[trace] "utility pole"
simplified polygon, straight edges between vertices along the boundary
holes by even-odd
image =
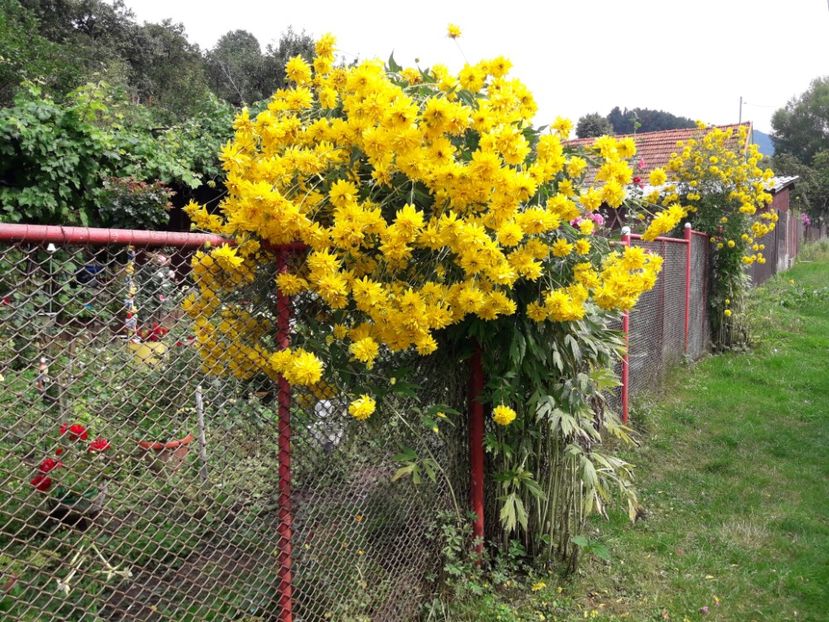
[[[743,102],[743,98],[744,97],[740,96],[739,115],[739,119],[738,124],[742,124],[742,114]]]

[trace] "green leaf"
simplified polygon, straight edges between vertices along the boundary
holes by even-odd
[[[404,68],[398,64],[395,60],[392,52],[389,57],[387,65],[388,65],[388,68],[391,72],[398,73]]]
[[[571,538],[571,542],[578,547],[583,548],[588,546],[588,540],[584,535],[579,535]]]
[[[591,548],[591,552],[595,555],[601,559],[605,561],[610,561],[611,557],[609,549],[605,545],[599,544],[594,544]]]

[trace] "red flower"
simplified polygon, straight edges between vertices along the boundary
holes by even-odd
[[[88,430],[81,424],[74,424],[67,427],[66,422],[60,425],[60,434],[64,436],[67,432],[72,440],[87,440],[88,436]]]
[[[63,448],[59,447],[58,447],[55,452],[55,454],[59,456],[60,455],[64,452]]]
[[[42,492],[47,492],[51,488],[52,484],[52,480],[47,476],[41,474],[37,474],[31,481],[31,484],[38,490]]]
[[[2,299],[2,304],[5,305],[10,305],[11,303],[11,298],[8,296],[4,296]]]
[[[45,458],[39,465],[38,469],[41,473],[45,474],[49,472],[58,467],[63,466],[62,462],[53,458]]]
[[[641,187],[643,186],[641,178],[639,176],[635,176],[633,179],[633,183],[637,186]]]
[[[98,437],[89,444],[88,449],[89,452],[103,452],[111,448],[111,446],[108,440],[102,437]]]

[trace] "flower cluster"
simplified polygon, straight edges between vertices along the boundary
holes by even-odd
[[[695,229],[706,233],[714,247],[712,300],[719,312],[711,315],[715,346],[736,345],[744,331],[733,330],[732,311],[738,307],[745,288],[743,275],[746,265],[765,263],[763,237],[773,231],[778,217],[776,210],[771,209],[772,197],[768,189],[773,172],[760,166],[762,157],[756,145],[748,144],[748,129],[745,125],[734,128],[708,128],[699,123],[699,137],[679,143],[667,166],[667,175],[660,174],[658,181],[669,182],[644,198],[667,208],[651,222],[648,231],[657,235],[670,231],[685,217]]]
[[[87,478],[91,477],[86,461],[95,460],[95,456],[111,450],[111,443],[105,438],[100,436],[89,441],[89,430],[81,424],[77,423],[70,425],[64,422],[59,429],[60,443],[54,452],[54,457],[50,456],[43,459],[38,466],[36,474],[30,481],[31,485],[37,490],[44,493],[52,490],[58,475],[65,483],[59,496],[65,497],[72,485],[68,483],[79,478]],[[85,488],[81,493],[86,492]]]
[[[650,223],[657,235],[670,231],[686,214],[697,229],[709,233],[718,250],[728,249],[740,254],[742,263],[747,264],[764,261],[758,239],[773,231],[777,218],[776,211],[767,209],[773,200],[767,188],[773,173],[770,169],[760,169],[761,154],[755,144],[747,144],[748,130],[745,124],[735,129],[719,128],[705,128],[704,124],[699,124],[701,137],[679,142],[667,166],[667,175],[658,169],[651,173],[651,185],[663,185],[667,178],[672,182],[667,189],[653,191],[654,195],[647,198],[667,209]],[[654,175],[658,175],[660,180],[654,180]]]
[[[275,92],[266,109],[254,117],[245,109],[234,121],[235,136],[221,152],[228,193],[217,215],[192,202],[186,209],[196,227],[230,236],[238,243],[198,253],[193,264],[198,291],[187,298],[184,309],[195,318],[197,342],[209,373],[228,372],[245,379],[260,371],[304,386],[321,382],[323,362],[305,348],[273,350],[263,338],[269,331],[239,300],[238,289],[253,282],[259,268],[270,260],[266,250],[285,244],[304,244],[308,249],[303,262],[276,276],[276,286],[286,296],[308,296],[325,304],[332,338],[344,343],[352,357],[370,369],[381,352],[413,349],[425,356],[437,349],[436,332],[469,318],[487,321],[524,312],[538,322],[574,322],[596,307],[610,311],[629,309],[654,282],[660,266],[657,258],[638,259],[609,249],[607,242],[593,235],[603,221],[595,211],[603,204],[619,208],[634,174],[629,161],[636,153],[632,139],[600,138],[591,154],[569,154],[563,145],[572,124],[559,118],[546,132],[530,127],[537,105],[525,85],[507,75],[511,64],[502,57],[467,65],[455,76],[444,66],[405,68],[371,59],[351,67],[334,66],[334,39],[327,35],[317,42],[315,58],[310,63],[297,55],[285,69],[294,86]],[[375,406],[365,401],[351,411],[356,418],[368,418]],[[586,184],[588,158],[596,158],[596,179]]]

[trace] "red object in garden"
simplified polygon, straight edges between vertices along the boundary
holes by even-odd
[[[278,440],[279,452],[278,511],[279,521],[278,528],[279,540],[278,545],[279,575],[280,581],[278,590],[279,600],[279,622],[293,622],[292,608],[293,598],[292,587],[292,520],[291,487],[291,422],[290,418],[291,396],[291,386],[285,378],[280,375],[278,390]],[[277,295],[277,348],[284,349],[290,347],[290,338],[292,307],[290,298],[278,290]],[[287,251],[280,248],[277,252],[277,274],[287,272]]]
[[[52,481],[50,477],[42,474],[37,474],[31,481],[31,483],[38,491],[45,492],[49,491],[52,485]]]
[[[476,550],[480,555],[483,551],[484,525],[484,409],[482,399],[484,384],[484,377],[481,347],[477,345],[470,361],[469,400],[468,406],[469,428],[470,490],[470,504],[475,517],[473,524],[473,535],[477,541]]]
[[[630,329],[629,324],[629,312],[625,311],[622,317],[622,330],[624,337],[624,353],[622,358],[621,381],[622,422],[626,424],[629,418],[629,333]],[[622,244],[629,248],[631,240],[630,230],[628,229],[621,235]]]
[[[102,452],[106,451],[112,447],[108,440],[102,437],[98,437],[89,444],[88,449],[89,452]]]
[[[66,423],[60,425],[60,435],[62,436],[68,433],[69,437],[73,440],[88,440],[88,430],[81,424],[74,424],[68,427]]]
[[[165,335],[169,333],[169,328],[161,325],[155,321],[150,329],[144,328],[139,331],[139,335],[145,342],[159,342]]]
[[[147,450],[148,449],[159,451],[166,449],[176,449],[182,446],[189,445],[194,440],[194,436],[191,434],[187,434],[184,438],[165,442],[153,441],[148,441],[144,440],[138,441],[138,446],[143,449]]]
[[[218,245],[235,243],[231,240],[227,240],[217,235],[195,233],[93,228],[38,225],[0,224],[0,240],[27,241],[43,243],[103,245],[114,244],[124,245],[129,244],[142,247],[175,246],[181,248],[198,248],[208,244]]]
[[[693,231],[690,223],[686,223],[684,230],[684,238],[686,242],[685,284],[685,290],[684,329],[684,352],[688,354],[689,342],[690,310],[691,269],[692,257],[692,235]]]
[[[58,467],[63,466],[62,462],[53,458],[45,458],[40,464],[38,468],[39,472],[44,474],[48,473],[54,469]]]
[[[58,447],[55,452],[55,454],[59,456],[60,455],[64,452],[63,448],[59,447]]]

